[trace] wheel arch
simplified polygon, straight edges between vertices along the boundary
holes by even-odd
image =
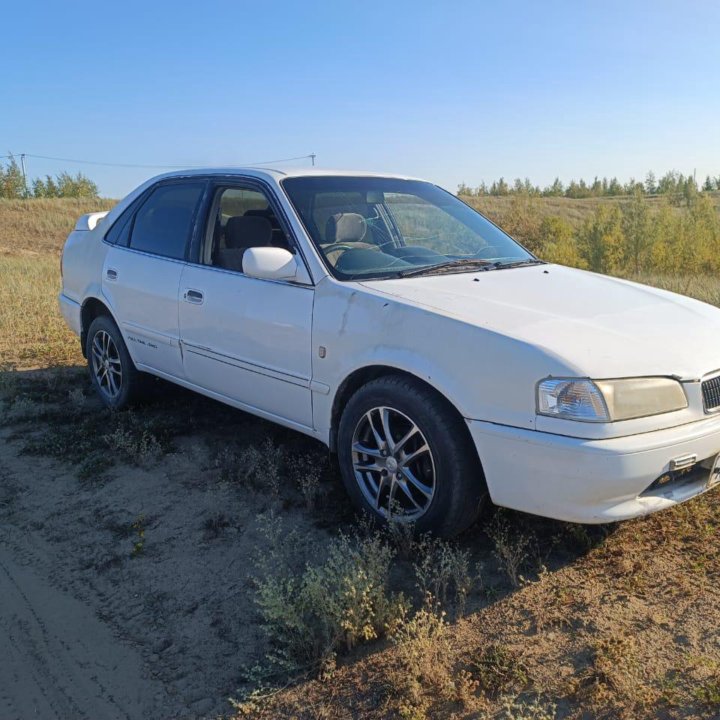
[[[80,337],[83,356],[87,357],[86,349],[87,333],[92,322],[98,317],[102,315],[108,316],[119,327],[116,319],[106,302],[94,296],[86,298],[81,307],[81,335]]]
[[[339,385],[332,404],[329,443],[330,450],[335,452],[337,447],[337,438],[340,419],[343,410],[349,400],[355,392],[370,381],[386,376],[399,376],[409,378],[431,391],[445,403],[449,410],[459,418],[466,430],[479,463],[482,464],[464,418],[457,406],[449,397],[438,388],[416,374],[394,366],[381,364],[372,364],[357,369],[350,373]]]

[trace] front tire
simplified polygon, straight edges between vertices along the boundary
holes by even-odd
[[[140,374],[133,363],[119,329],[110,317],[102,315],[93,320],[88,330],[86,341],[86,354],[92,383],[105,407],[116,410],[124,409],[136,399],[141,381]]]
[[[446,537],[456,535],[468,527],[477,517],[487,493],[480,463],[464,421],[442,396],[413,378],[392,375],[379,378],[364,385],[350,399],[341,417],[338,432],[338,456],[343,481],[354,504],[380,522],[396,521],[413,524],[419,532],[430,531]]]

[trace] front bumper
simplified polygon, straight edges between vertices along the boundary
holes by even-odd
[[[471,420],[467,421],[482,463],[491,498],[495,504],[560,520],[584,523],[603,523],[632,518],[667,508],[689,499],[717,485],[710,482],[712,465],[720,450],[720,415],[678,427],[625,437],[602,440],[586,440]],[[693,456],[705,464],[674,475],[670,482],[651,488],[656,479],[672,471],[671,460]]]

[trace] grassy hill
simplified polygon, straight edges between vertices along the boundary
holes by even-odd
[[[86,213],[108,210],[118,201],[105,199],[90,200],[84,199],[44,199],[14,200],[0,199],[0,255],[38,255],[59,254],[65,240],[77,221],[78,217]]]

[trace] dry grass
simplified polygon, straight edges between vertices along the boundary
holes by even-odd
[[[74,364],[82,361],[77,340],[67,329],[57,307],[57,296],[60,289],[59,255],[65,240],[80,215],[90,212],[110,209],[116,201],[110,200],[51,199],[15,200],[0,199],[0,364],[14,363],[23,366]]]
[[[65,364],[73,365],[83,362],[78,339],[67,327],[58,307],[58,295],[60,288],[59,258],[52,256],[0,256],[0,349],[0,364],[11,363],[26,367]]]
[[[42,255],[56,255],[60,253],[64,241],[79,217],[85,213],[108,210],[116,204],[116,200],[98,199],[42,199],[16,200],[0,199],[0,255],[8,254],[37,256]]]

